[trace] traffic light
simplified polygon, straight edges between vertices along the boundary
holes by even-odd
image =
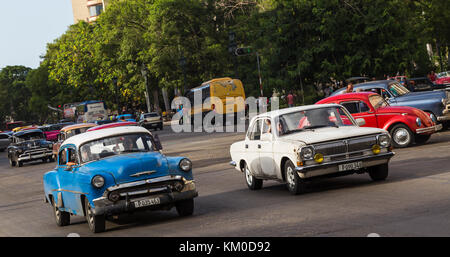
[[[246,55],[251,54],[253,53],[252,49],[250,47],[246,47],[244,48],[236,48],[235,53],[236,56]]]

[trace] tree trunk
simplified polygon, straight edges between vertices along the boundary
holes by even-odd
[[[158,89],[153,89],[152,92],[153,92],[154,104],[154,110],[160,114],[161,114],[161,111],[159,103],[159,94]]]

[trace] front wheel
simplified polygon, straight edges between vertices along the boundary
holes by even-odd
[[[394,147],[399,148],[404,148],[409,146],[414,142],[414,138],[413,134],[409,128],[406,125],[402,124],[396,124],[390,131],[391,136],[392,136]]]
[[[263,184],[263,180],[262,179],[258,179],[251,175],[250,171],[246,163],[244,169],[244,174],[246,182],[247,185],[250,190],[257,190],[261,189]]]
[[[9,162],[11,167],[15,167],[16,165],[16,163],[13,159],[13,157],[9,157]]]
[[[379,165],[371,167],[369,167],[369,175],[373,181],[381,181],[386,179],[388,175],[389,171],[389,168],[387,163],[385,164]]]
[[[189,216],[193,214],[194,208],[194,199],[189,199],[183,200],[176,202],[175,206],[179,216]]]
[[[293,164],[290,160],[288,160],[285,165],[284,169],[286,182],[287,182],[287,187],[290,193],[294,195],[300,194],[305,192],[305,186],[306,188],[305,181],[301,179],[295,170],[295,166]]]
[[[70,224],[70,213],[63,211],[59,210],[59,209],[54,201],[52,201],[52,205],[56,223],[59,226],[66,226]]]
[[[419,144],[423,144],[425,143],[430,139],[431,135],[416,135],[415,140],[416,143]]]
[[[86,219],[88,223],[90,230],[94,233],[99,233],[105,231],[105,216],[103,215],[94,215],[92,208],[87,198],[85,198],[85,199]]]

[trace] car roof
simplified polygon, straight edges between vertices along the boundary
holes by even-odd
[[[378,95],[377,93],[373,92],[352,92],[354,93],[350,93],[340,94],[334,95],[323,99],[317,102],[317,103],[321,102],[325,100],[327,101],[331,101],[345,99],[349,98],[360,99],[365,99],[371,95]]]
[[[141,133],[145,133],[152,134],[148,130],[142,127],[138,126],[123,126],[121,127],[107,128],[105,129],[90,131],[73,136],[65,140],[61,146],[62,147],[65,145],[72,144],[76,146],[77,148],[81,145],[87,142],[99,139],[116,135],[124,134]]]
[[[137,122],[129,121],[119,121],[121,122],[116,122],[104,124],[102,125],[98,125],[87,130],[89,131],[100,130],[108,128],[116,127],[131,126],[137,126],[138,124]]]
[[[264,113],[258,114],[251,120],[262,117],[266,117],[273,118],[282,115],[294,112],[323,108],[332,107],[338,106],[339,107],[342,105],[334,104],[323,104],[321,105],[307,105],[294,107],[286,108],[281,109]]]
[[[32,129],[28,130],[25,130],[14,133],[13,136],[21,136],[26,134],[35,133],[43,133],[42,130],[38,129]]]
[[[69,131],[75,129],[89,127],[91,127],[98,126],[94,123],[78,123],[80,124],[75,124],[63,127],[60,131],[64,132]]]

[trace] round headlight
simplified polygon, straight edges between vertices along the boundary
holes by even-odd
[[[189,159],[185,158],[181,160],[179,164],[180,169],[186,172],[191,170],[192,168],[192,163]]]
[[[314,160],[318,163],[322,163],[324,159],[323,154],[319,153],[318,153],[314,155]]]
[[[378,138],[378,142],[381,147],[388,147],[390,144],[390,139],[388,135],[380,135]]]
[[[306,147],[301,150],[301,155],[304,160],[311,160],[313,158],[314,154],[314,152],[312,148],[310,147]]]
[[[421,122],[420,118],[416,118],[416,125],[419,127],[422,125]]]
[[[105,181],[103,177],[99,175],[97,175],[92,178],[91,183],[94,187],[99,188],[100,188],[104,185]]]
[[[375,154],[379,154],[381,150],[380,146],[378,145],[373,145],[372,148],[373,153]]]
[[[435,124],[437,121],[437,119],[435,115],[431,113],[430,114],[430,118]]]

